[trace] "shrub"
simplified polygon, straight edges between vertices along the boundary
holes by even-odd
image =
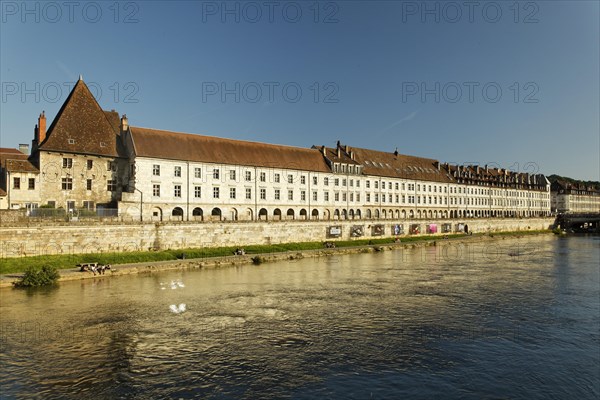
[[[259,265],[265,261],[266,260],[262,257],[258,255],[256,256],[251,258],[253,262],[253,264],[258,265]]]
[[[45,265],[40,268],[30,267],[26,270],[22,278],[18,281],[14,282],[14,287],[35,287],[42,286],[51,285],[56,283],[60,276],[56,268],[52,266]]]

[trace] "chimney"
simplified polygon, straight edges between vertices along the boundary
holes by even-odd
[[[128,120],[125,113],[123,115],[120,121],[120,127],[121,133],[127,132],[129,128],[128,121]]]
[[[397,157],[399,153],[398,154],[397,146],[393,154]]]
[[[488,173],[489,171],[488,166],[489,165],[485,164],[485,172]]]
[[[18,150],[22,153],[26,155],[29,155],[29,145],[27,144],[19,144],[19,146]]]
[[[337,148],[337,158],[340,158],[341,156],[341,150],[339,146]]]
[[[345,150],[346,154],[349,154],[349,146],[347,145],[345,145]]]
[[[353,161],[354,159],[354,152],[351,150],[349,154],[350,154],[350,157]]]
[[[45,111],[43,111],[38,118],[38,123],[36,126],[36,139],[38,144],[40,144],[45,140],[46,136],[46,122]]]
[[[323,145],[321,148],[321,149],[323,156],[326,156],[326,147]]]
[[[435,161],[435,162],[434,164],[438,171],[440,170],[440,163],[439,161]]]

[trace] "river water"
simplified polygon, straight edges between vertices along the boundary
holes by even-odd
[[[30,291],[7,289],[0,290],[0,398],[147,399],[211,398],[226,399],[288,398],[425,399],[444,398],[485,399],[599,399],[600,395],[600,237],[534,237],[456,244],[440,241],[437,246],[216,269],[168,272],[61,283],[57,289]],[[170,307],[185,304],[185,312],[173,313]]]

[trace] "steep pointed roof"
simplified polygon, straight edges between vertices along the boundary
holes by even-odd
[[[103,111],[85,83],[80,79],[76,84],[50,126],[46,138],[40,145],[40,150],[118,157],[122,154],[120,135],[119,129],[115,127],[114,116]]]

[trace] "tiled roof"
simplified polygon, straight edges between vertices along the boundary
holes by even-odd
[[[351,158],[350,155],[340,149],[339,153],[338,150],[339,147],[335,148],[329,148],[325,146],[316,146],[316,145],[311,148],[317,149],[329,160],[333,162],[339,163],[343,163],[351,165],[359,165],[359,163]]]
[[[46,138],[40,145],[41,150],[55,151],[117,157],[123,154],[120,146],[118,113],[114,112],[107,112],[103,111],[84,82],[80,79],[74,87],[49,128]]]
[[[136,127],[130,127],[135,150],[136,156],[186,161],[204,162],[220,164],[230,164],[262,167],[283,168],[322,172],[331,172],[320,150],[304,148],[245,141],[208,136],[167,131]]]
[[[562,189],[568,191],[573,191],[573,190],[577,191],[596,192],[600,192],[598,188],[592,185],[587,185],[581,182],[574,183],[563,180],[557,180],[551,185],[553,191],[558,191],[556,190]]]
[[[4,148],[0,147],[0,154],[11,154],[23,155],[25,154],[16,149],[12,148]]]
[[[10,172],[32,172],[36,173],[40,171],[28,160],[28,156],[15,149],[0,148],[0,166]]]
[[[519,185],[536,186],[544,189],[548,182],[544,175],[538,174],[521,173],[499,168],[488,168],[487,166],[469,165],[450,165],[446,164],[442,167],[448,170],[451,176],[459,182],[480,182],[494,186],[503,185]]]
[[[454,181],[443,169],[438,169],[438,164],[437,160],[400,154],[396,152],[386,152],[354,147],[348,149],[353,152],[354,159],[363,166],[364,174],[378,176],[439,182],[445,183]]]

